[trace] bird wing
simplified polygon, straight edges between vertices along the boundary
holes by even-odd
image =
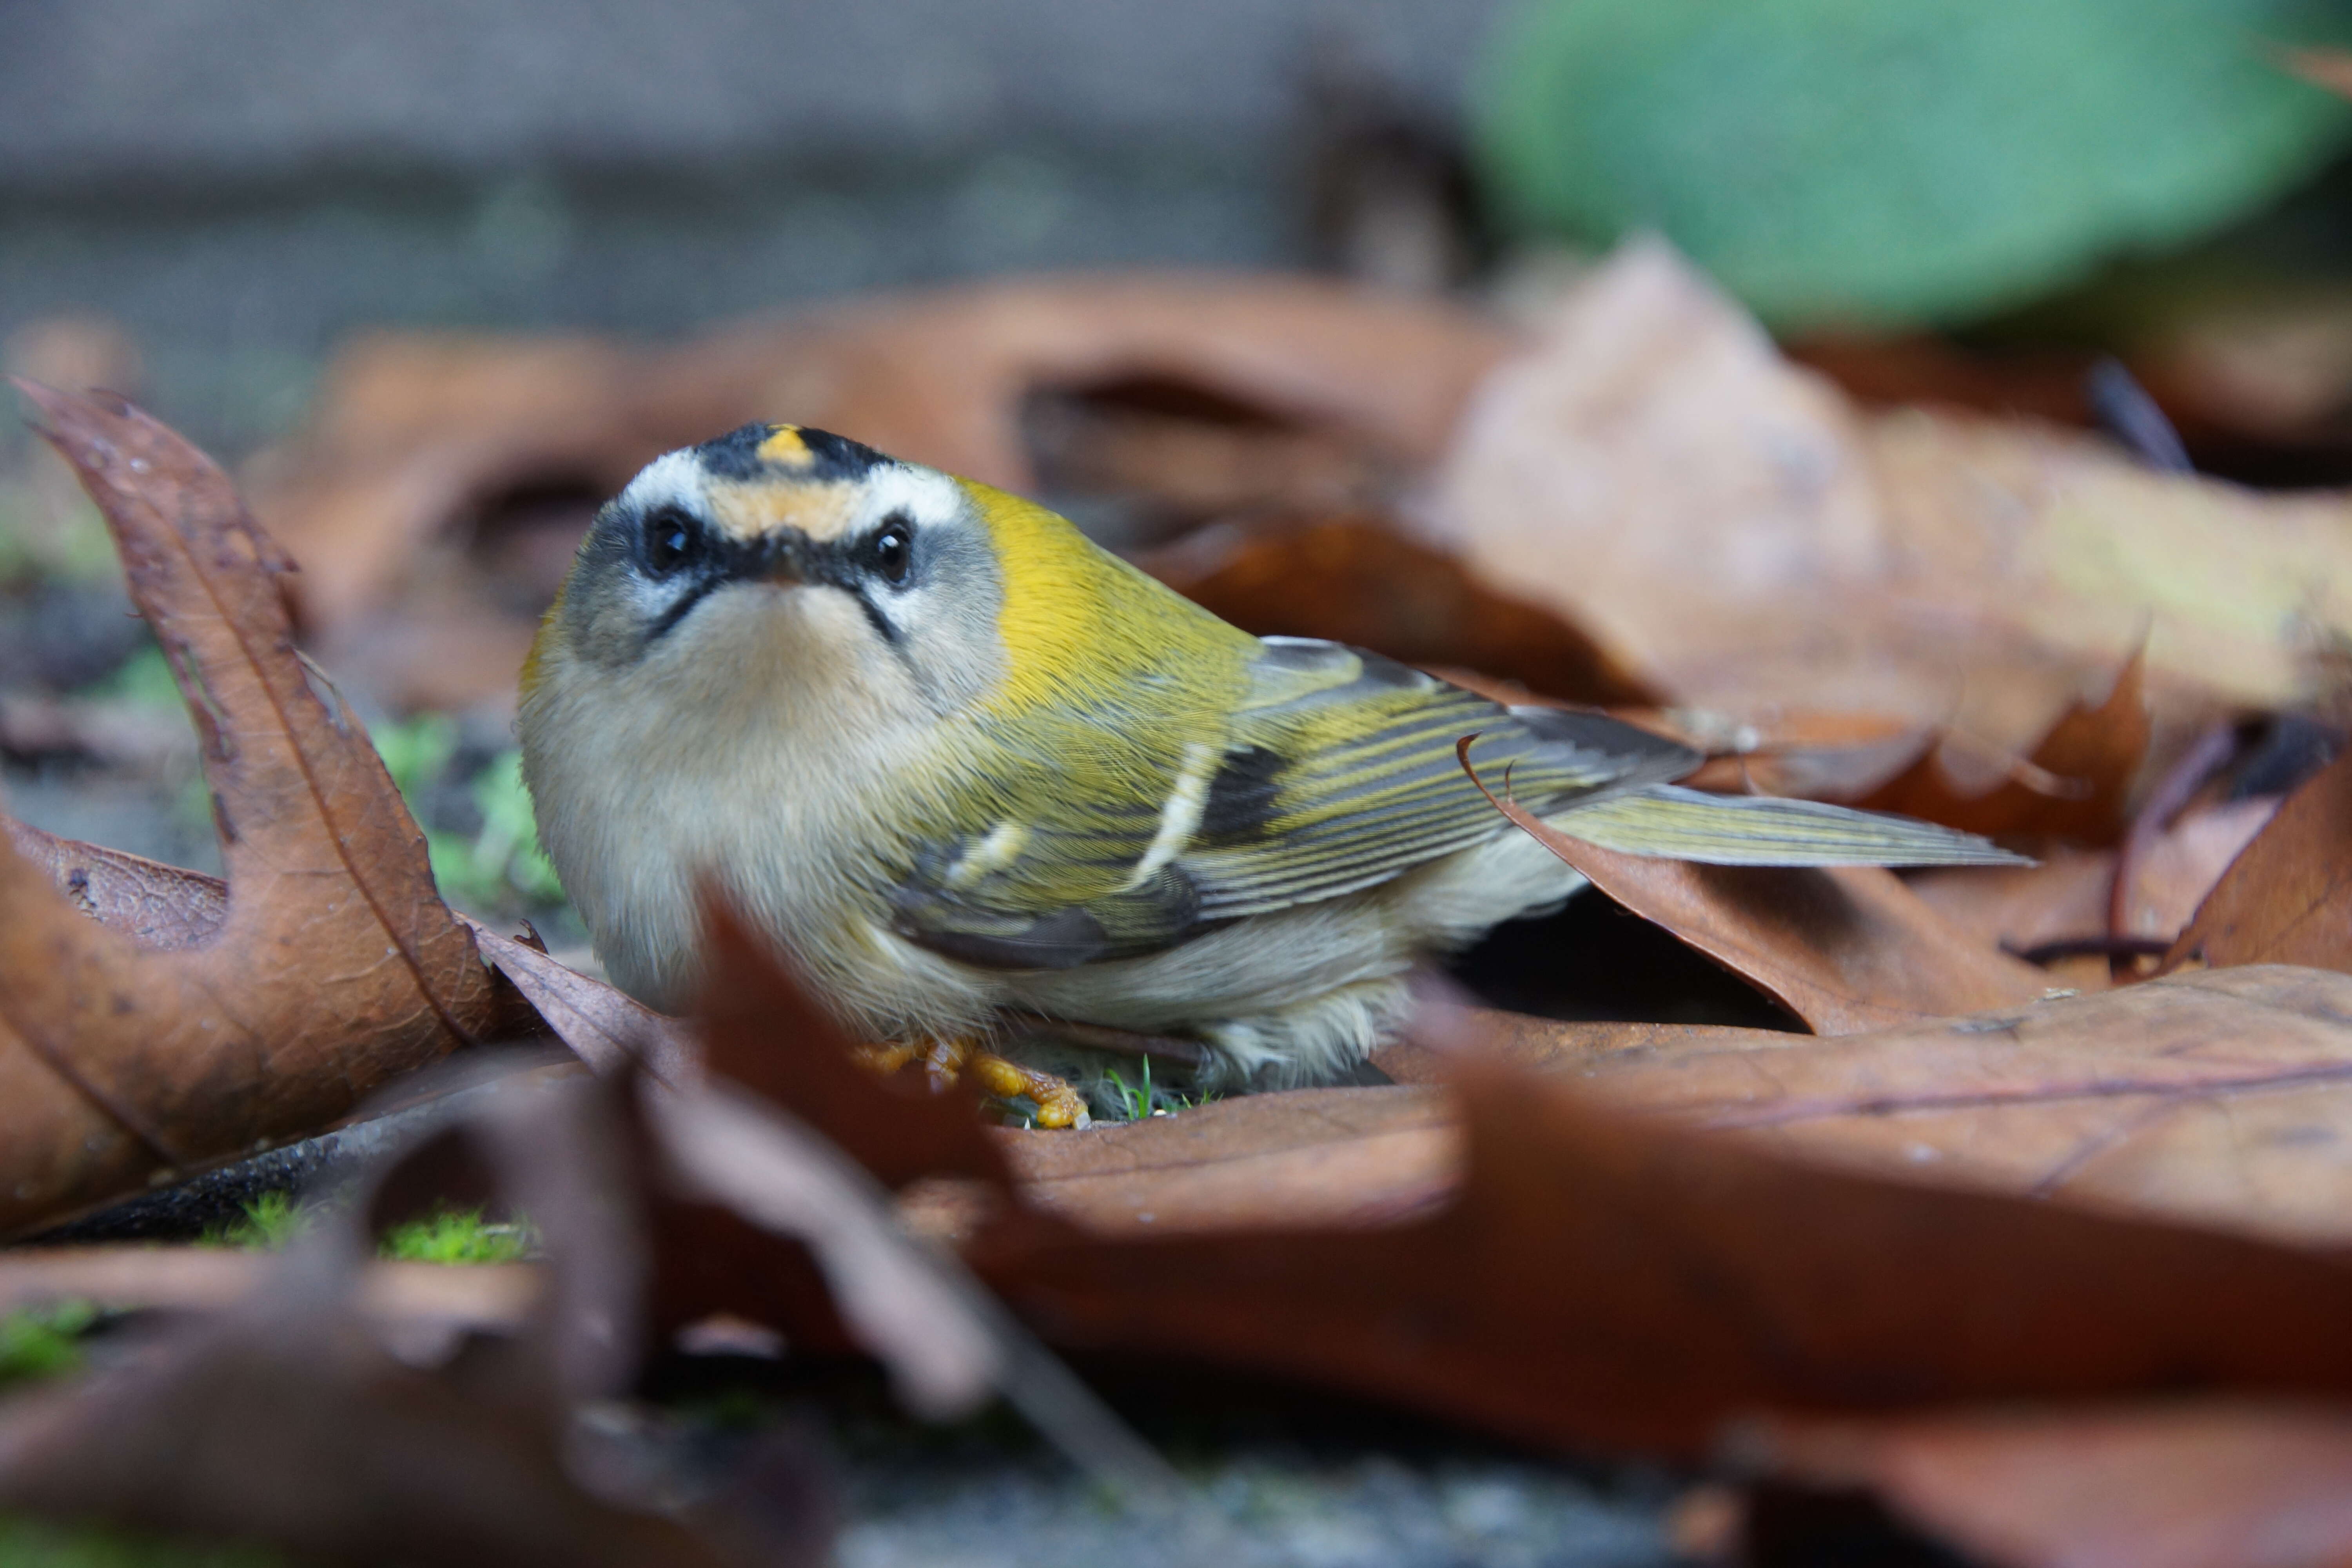
[[[1252,698],[1237,713],[1223,770],[1213,783],[1199,830],[1180,862],[1197,889],[1203,921],[1232,919],[1335,897],[1381,883],[1419,864],[1491,839],[1501,818],[1463,770],[1456,743],[1475,735],[1469,756],[1487,785],[1541,815],[1688,773],[1703,760],[1696,752],[1601,714],[1534,707],[1509,708],[1381,656],[1326,642],[1269,637],[1253,670]]]
[[[979,832],[919,846],[910,872],[892,889],[894,927],[910,940],[963,962],[998,968],[1060,968],[1163,950],[1224,921],[1356,892],[1508,829],[1461,768],[1454,748],[1463,736],[1477,736],[1471,756],[1489,786],[1543,814],[1682,775],[1700,762],[1696,752],[1600,714],[1507,707],[1374,654],[1311,639],[1264,638],[1216,728],[1173,757],[1133,758],[1126,769],[1087,767],[1088,779],[1125,777],[1137,784],[1082,792],[1049,765],[1029,784],[1051,792],[1052,808],[994,814]],[[998,787],[998,798],[1044,804],[1030,788]],[[1116,721],[1096,727],[1088,744],[1118,743]]]

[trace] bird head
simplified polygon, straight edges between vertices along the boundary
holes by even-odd
[[[1093,543],[1058,514],[1014,495],[881,454],[852,439],[791,425],[755,424],[655,459],[595,519],[522,673],[525,744],[579,729],[622,732],[721,755],[750,735],[912,741],[967,720],[1018,744],[1049,745],[1037,721],[1052,715],[1119,713],[1122,722],[1163,725],[1207,697],[1204,683],[1246,661],[1257,643]]]
[[[969,706],[1004,684],[1008,653],[1002,626],[1009,568],[1055,574],[1049,555],[1082,562],[1093,548],[1058,518],[1011,497],[878,452],[849,438],[788,425],[755,424],[654,460],[598,513],[524,672],[527,693],[557,665],[612,688],[642,687],[678,704],[749,698],[771,704],[802,695],[842,720],[937,717]],[[1008,507],[1036,514],[1006,526]]]

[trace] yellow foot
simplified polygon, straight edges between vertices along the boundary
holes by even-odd
[[[926,1067],[935,1085],[951,1084],[966,1068],[986,1092],[1004,1100],[1026,1095],[1038,1106],[1034,1125],[1047,1130],[1089,1126],[1091,1119],[1081,1095],[1063,1079],[1028,1068],[982,1049],[968,1039],[936,1043],[925,1057]]]
[[[858,1065],[884,1078],[894,1076],[917,1057],[916,1047],[908,1044],[862,1043],[853,1047],[852,1058]]]

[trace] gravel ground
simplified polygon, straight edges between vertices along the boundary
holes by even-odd
[[[1126,1516],[1060,1471],[1039,1466],[997,1468],[862,1466],[848,1477],[848,1521],[838,1545],[840,1568],[1055,1568],[1114,1563],[1139,1568],[1216,1562],[1233,1568],[1613,1568],[1672,1562],[1654,1501],[1615,1499],[1559,1473],[1525,1463],[1462,1458],[1414,1462],[1377,1452],[1336,1458],[1244,1451],[1224,1454],[1192,1468],[1204,1518],[1173,1524]]]

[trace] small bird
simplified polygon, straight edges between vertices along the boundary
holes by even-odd
[[[1501,815],[1461,768],[1455,742],[1472,734],[1481,778],[1569,834],[1632,853],[1722,864],[2000,864],[2018,858],[1974,835],[1815,802],[1703,794],[1672,784],[1703,760],[1685,747],[1597,713],[1506,706],[1373,653],[1322,640],[1249,635],[1173,593],[1036,503],[811,428],[758,423],[656,459],[597,514],[523,669],[519,738],[543,844],[615,983],[653,1007],[679,1011],[698,983],[698,880],[713,873],[748,919],[792,955],[811,988],[851,1029],[948,1068],[970,1059],[991,1091],[1034,1098],[1046,1126],[1085,1120],[1084,1100],[1062,1079],[993,1054],[1011,1013],[1199,1042],[1203,1088],[1283,1087],[1343,1077],[1402,1019],[1415,963],[1469,944],[1498,922],[1558,907],[1583,879]]]

